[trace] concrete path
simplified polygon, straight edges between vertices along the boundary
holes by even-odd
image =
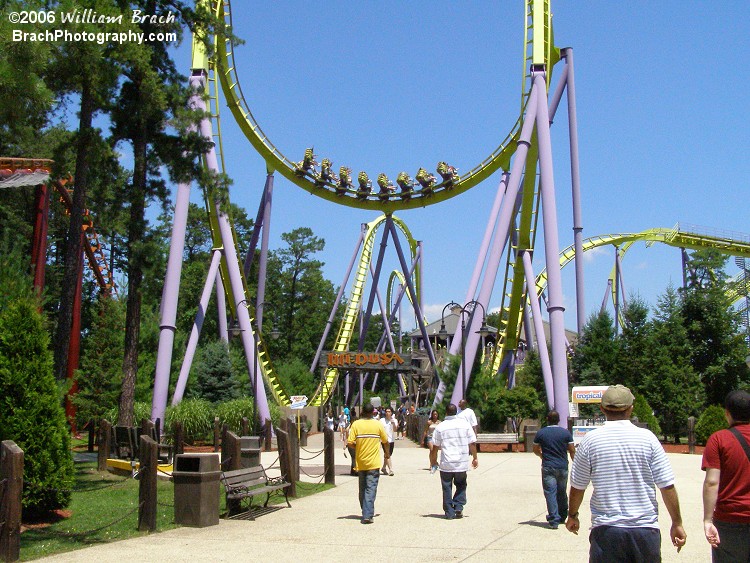
[[[428,451],[404,439],[396,443],[393,459],[395,476],[381,476],[377,495],[375,523],[371,525],[361,525],[356,478],[346,474],[349,465],[341,447],[336,449],[337,476],[335,489],[293,501],[291,509],[285,507],[259,517],[255,521],[222,520],[220,525],[201,529],[181,528],[50,557],[44,561],[67,562],[89,561],[106,562],[138,561],[179,562],[225,561],[234,563],[246,561],[293,562],[341,561],[376,560],[384,558],[415,562],[463,561],[478,562],[515,562],[588,561],[588,531],[575,536],[562,527],[553,531],[546,526],[546,509],[541,487],[539,458],[530,453],[479,453],[479,468],[470,472],[464,519],[447,521],[442,517],[440,477],[428,473]],[[702,520],[700,455],[668,454],[676,473],[684,523],[689,538],[679,555],[668,540],[669,516],[660,501],[663,561],[702,562],[710,561],[710,549],[702,533]],[[581,512],[582,529],[587,531],[590,521],[588,490]],[[310,437],[308,450],[314,451],[323,448],[321,434]],[[263,453],[262,463],[269,466],[276,457],[276,452]],[[303,464],[318,465],[322,463],[319,457]]]

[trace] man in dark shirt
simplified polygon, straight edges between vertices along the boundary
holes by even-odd
[[[575,454],[575,448],[573,438],[569,431],[556,425],[561,421],[558,412],[552,410],[547,416],[548,425],[537,432],[534,442],[533,449],[534,453],[542,459],[542,484],[547,506],[547,520],[551,529],[557,529],[560,523],[566,520],[568,513],[568,500],[566,492],[568,473],[568,453],[572,461]]]

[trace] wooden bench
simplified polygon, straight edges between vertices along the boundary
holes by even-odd
[[[477,436],[477,441],[476,443],[477,451],[480,451],[481,444],[507,444],[508,451],[511,452],[514,444],[519,444],[520,442],[516,433],[479,433]]]
[[[222,472],[220,479],[225,488],[228,511],[235,512],[231,506],[242,508],[242,503],[247,500],[247,508],[236,512],[249,512],[251,521],[255,519],[252,513],[252,501],[253,497],[265,494],[267,498],[262,506],[266,507],[272,493],[277,492],[283,492],[287,505],[291,508],[288,498],[288,493],[287,489],[290,485],[283,476],[271,478],[268,477],[263,467],[259,465],[254,467],[227,471]]]

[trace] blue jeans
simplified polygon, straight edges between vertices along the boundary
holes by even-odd
[[[359,487],[359,500],[362,511],[362,519],[372,519],[374,516],[374,506],[379,478],[379,469],[358,471]]]
[[[544,494],[547,506],[547,521],[551,524],[560,524],[566,520],[568,513],[568,500],[566,492],[568,473],[567,469],[560,469],[549,467],[542,467],[542,481]]]
[[[720,543],[718,547],[711,550],[713,563],[736,562],[734,561],[746,562],[750,561],[750,524],[722,522],[714,519],[714,523],[719,533]]]
[[[440,475],[443,497],[443,509],[447,518],[454,518],[457,512],[462,512],[466,502],[467,476],[467,472],[448,472],[440,470]],[[453,493],[453,485],[455,482],[455,493]]]
[[[661,537],[659,528],[640,527],[632,528],[608,526],[597,526],[592,529],[589,536],[590,544],[590,550],[589,563],[661,563]]]

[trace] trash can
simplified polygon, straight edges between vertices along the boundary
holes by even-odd
[[[524,451],[528,453],[533,451],[533,444],[536,434],[538,430],[538,426],[534,425],[527,425],[524,429]]]
[[[240,436],[241,448],[241,468],[248,468],[260,466],[260,453],[261,449],[260,444],[260,436]]]
[[[192,453],[176,455],[173,472],[174,494],[175,523],[192,527],[205,527],[219,524],[219,484],[221,472],[220,468],[219,455],[215,453]]]

